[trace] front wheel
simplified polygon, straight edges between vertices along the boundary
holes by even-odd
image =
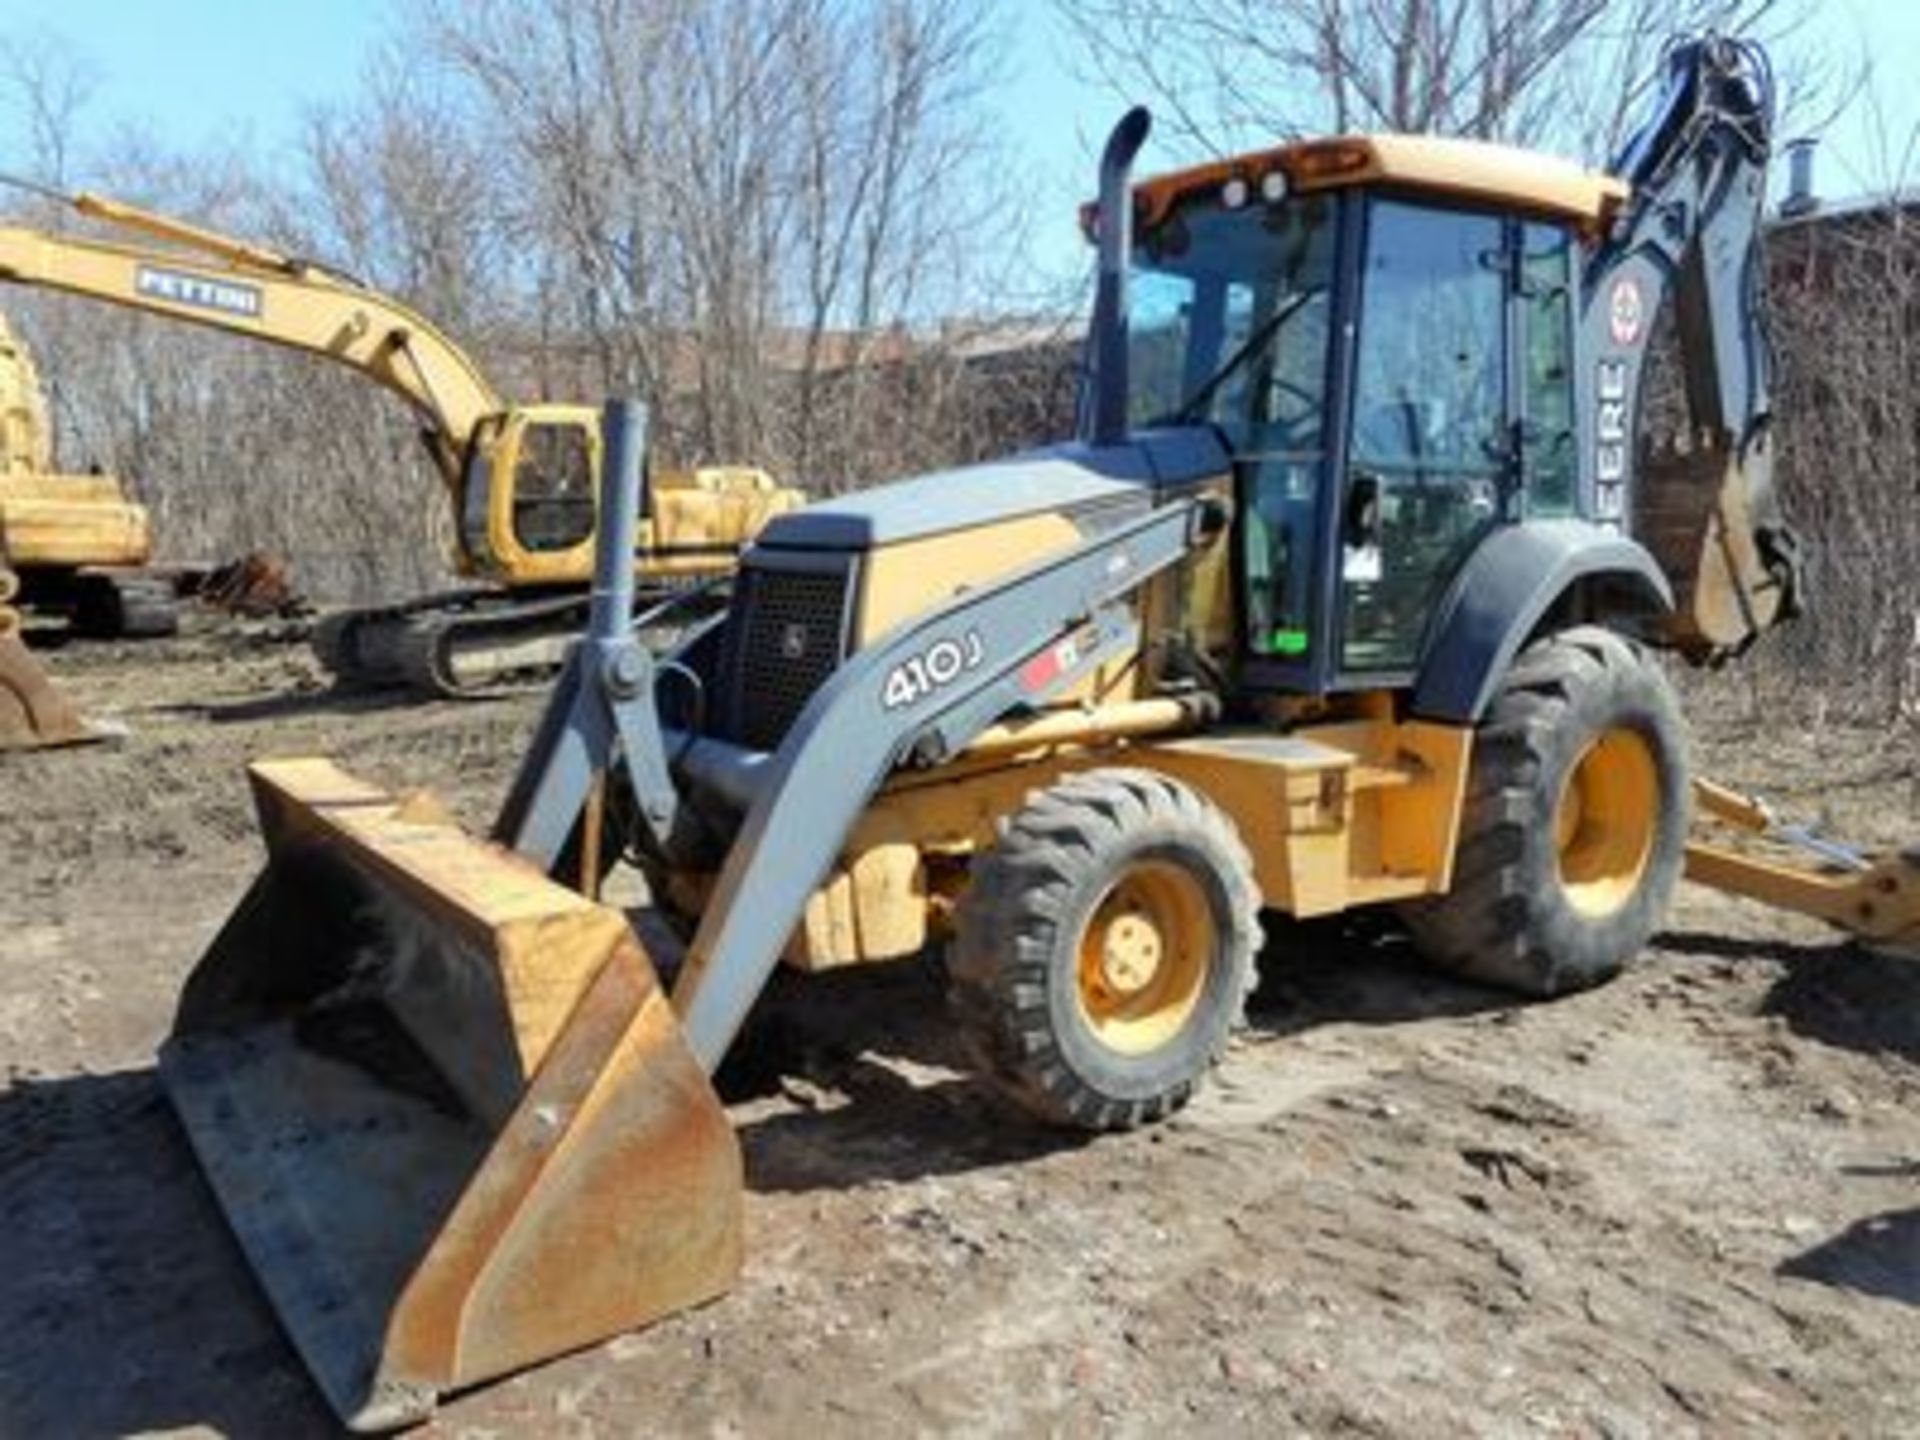
[[[1258,898],[1248,853],[1228,817],[1189,786],[1147,770],[1102,769],[1068,777],[1039,793],[1008,822],[996,846],[978,858],[958,912],[949,969],[959,1022],[992,1078],[1026,1108],[1053,1123],[1094,1130],[1122,1129],[1161,1117],[1182,1105],[1220,1054],[1242,1014],[1258,944]]]
[[[1441,969],[1533,996],[1546,997],[1590,987],[1613,977],[1643,948],[1661,921],[1683,865],[1690,787],[1684,727],[1671,686],[1644,652],[1605,628],[1578,627],[1537,640],[1520,654],[1476,736],[1450,893],[1402,909],[1418,949]]]

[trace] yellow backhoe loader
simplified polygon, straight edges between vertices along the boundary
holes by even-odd
[[[315,649],[334,675],[354,685],[402,684],[447,696],[489,691],[556,671],[567,641],[584,620],[597,521],[600,455],[593,408],[558,404],[508,406],[465,352],[429,321],[386,296],[326,267],[96,194],[63,195],[11,180],[110,230],[113,239],[0,225],[0,281],[49,288],[273,343],[346,365],[404,400],[413,410],[454,512],[453,569],[476,586],[333,616],[316,628]],[[748,467],[714,467],[650,476],[635,558],[644,606],[729,576],[744,545],[767,519],[803,504],[805,496]]]
[[[142,636],[171,633],[176,625],[172,585],[142,572],[151,554],[151,535],[146,508],[128,499],[118,480],[110,475],[58,473],[53,467],[50,427],[36,367],[24,343],[0,317],[0,750],[69,744],[95,734],[58,692],[23,642],[20,606],[60,608],[72,625],[93,634]]]
[[[1149,121],[1135,110],[1113,132],[1089,223],[1101,256],[1080,438],[1071,443],[829,502],[772,520],[747,554],[727,608],[658,660],[630,635],[624,541],[643,442],[638,415],[609,408],[610,503],[594,620],[571,656],[490,839],[468,837],[425,797],[394,798],[318,759],[257,764],[252,773],[270,862],[187,985],[161,1072],[207,1174],[285,1326],[338,1413],[359,1429],[418,1419],[436,1397],[719,1294],[740,1264],[741,1158],[709,1081],[777,963],[813,970],[947,950],[954,1016],[991,1081],[1041,1121],[1098,1131],[1155,1121],[1182,1105],[1222,1054],[1252,980],[1262,907],[1306,917],[1390,905],[1434,966],[1537,997],[1602,983],[1643,949],[1683,871],[1893,944],[1912,941],[1920,909],[1907,859],[1863,856],[1848,868],[1738,796],[1702,788],[1701,812],[1816,853],[1767,860],[1689,835],[1694,792],[1683,720],[1654,648],[1706,661],[1734,654],[1795,609],[1794,546],[1771,494],[1768,366],[1759,240],[1772,105],[1763,56],[1713,37],[1676,46],[1659,107],[1608,174],[1482,143],[1393,135],[1298,142],[1132,185],[1128,173]],[[1685,460],[1637,463],[1639,376],[1654,315],[1673,296],[1693,425]],[[670,956],[592,898],[608,864],[632,856],[686,947]]]

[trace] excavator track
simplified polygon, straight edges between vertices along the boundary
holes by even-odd
[[[471,589],[437,593],[401,603],[339,612],[317,623],[311,641],[315,654],[342,687],[352,689],[405,689],[436,698],[486,699],[544,690],[561,667],[567,648],[584,627],[590,604],[588,592],[576,590],[532,597],[497,590]],[[642,612],[695,587],[654,586],[640,592],[637,608]],[[724,604],[724,595],[715,595],[712,605]]]
[[[74,634],[87,639],[138,639],[161,638],[177,634],[180,621],[178,598],[174,582],[169,577],[140,571],[83,570],[75,583],[70,625]]]

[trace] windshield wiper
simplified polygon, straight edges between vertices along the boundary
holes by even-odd
[[[1157,424],[1189,424],[1203,413],[1216,392],[1246,359],[1271,339],[1278,329],[1310,300],[1322,292],[1321,287],[1313,287],[1296,293],[1280,304],[1272,315],[1258,326],[1210,379],[1203,384],[1175,413],[1152,423]]]

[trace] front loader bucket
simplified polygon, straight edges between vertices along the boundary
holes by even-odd
[[[296,1347],[339,1415],[355,1430],[384,1429],[425,1417],[439,1393],[507,1373],[713,1298],[729,1288],[741,1264],[742,1173],[738,1146],[717,1098],[686,1045],[651,964],[622,916],[551,882],[504,848],[467,837],[425,800],[401,802],[319,760],[259,763],[250,770],[270,860],[187,983],[161,1062],[162,1079],[228,1220]]]
[[[0,606],[0,751],[36,748],[81,743],[99,738],[69,701],[62,695],[20,638],[4,608]]]

